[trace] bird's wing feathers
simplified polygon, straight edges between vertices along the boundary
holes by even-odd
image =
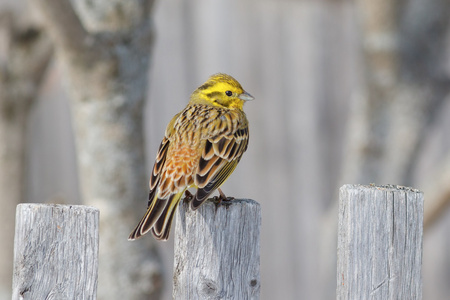
[[[155,162],[153,168],[149,183],[150,190],[149,197],[148,207],[150,207],[151,203],[154,199],[156,194],[157,186],[159,185],[161,178],[161,172],[165,163],[168,149],[170,144],[168,137],[164,137],[160,145]]]
[[[199,207],[213,191],[222,185],[236,167],[244,152],[246,151],[248,143],[248,127],[246,126],[237,130],[232,134],[228,136],[224,136],[207,139],[206,143],[199,162],[197,173],[195,177],[195,184],[197,185],[198,189],[194,199],[191,203],[191,207],[195,209]]]
[[[161,181],[161,174],[165,164],[170,143],[170,140],[174,132],[173,125],[179,114],[176,114],[167,127],[165,135],[160,145],[153,168],[149,183],[150,190],[147,209],[146,213],[129,237],[130,240],[134,240],[147,233],[155,224],[165,210],[169,199],[158,198],[157,191]]]

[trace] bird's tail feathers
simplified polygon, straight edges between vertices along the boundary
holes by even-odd
[[[179,203],[184,192],[184,190],[176,194],[171,195],[168,203],[161,214],[159,218],[153,226],[152,228],[152,232],[156,239],[161,240],[167,240],[170,232],[171,226],[176,209]]]
[[[163,199],[159,198],[155,195],[154,199],[149,204],[149,206],[145,214],[134,230],[130,233],[128,240],[134,240],[146,234],[154,225],[161,215],[167,205],[167,199]]]
[[[167,240],[169,235],[171,225],[176,208],[184,192],[184,190],[178,193],[170,195],[168,199],[164,199],[158,198],[155,194],[155,199],[151,202],[145,214],[139,223],[129,236],[128,240],[134,240],[141,237],[147,233],[151,230],[155,237],[159,240]]]

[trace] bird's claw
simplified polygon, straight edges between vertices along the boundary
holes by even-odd
[[[186,203],[190,202],[193,198],[194,197],[192,193],[187,190],[185,192],[185,196],[184,200]]]
[[[220,205],[222,201],[226,202],[231,201],[235,199],[234,197],[227,197],[220,188],[218,189],[219,195],[220,196],[216,196],[212,199],[217,202],[217,205]]]

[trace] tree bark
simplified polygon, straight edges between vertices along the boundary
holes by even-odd
[[[69,0],[40,0],[37,1],[66,72],[72,99],[71,105],[76,142],[76,147],[82,197],[85,204],[100,208],[100,234],[99,299],[157,299],[162,289],[162,275],[160,259],[157,253],[155,243],[150,237],[132,243],[126,240],[144,210],[148,191],[144,150],[143,109],[147,88],[147,76],[153,31],[150,15],[151,1],[74,1],[72,6]]]
[[[2,223],[0,230],[0,287],[0,299],[10,298],[11,290],[15,207],[23,200],[25,176],[24,177],[26,142],[26,127],[30,108],[38,92],[39,86],[52,55],[52,48],[48,38],[39,27],[32,23],[31,18],[16,15],[10,11],[4,11],[0,16],[0,43],[1,47],[0,68],[0,188],[1,200],[0,219]]]

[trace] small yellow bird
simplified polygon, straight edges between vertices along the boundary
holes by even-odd
[[[157,154],[149,184],[150,188],[148,207],[144,216],[130,235],[128,240],[135,240],[151,230],[156,239],[167,240],[176,208],[184,192],[191,198],[191,207],[194,211],[204,202],[211,193],[218,189],[220,194],[219,200],[227,199],[219,188],[234,170],[247,148],[249,135],[248,121],[242,107],[245,101],[255,99],[250,94],[244,91],[239,82],[229,75],[219,73],[211,76],[207,81],[193,92],[186,108],[172,118],[167,127]],[[190,187],[196,187],[197,191],[194,196],[185,190]]]

